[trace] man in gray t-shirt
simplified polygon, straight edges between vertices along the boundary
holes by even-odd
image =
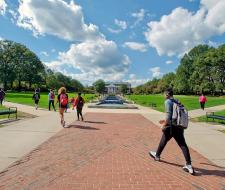
[[[181,149],[185,158],[186,162],[186,165],[182,168],[186,171],[193,175],[194,174],[194,170],[191,164],[191,159],[188,147],[185,141],[184,134],[184,129],[172,125],[173,106],[174,102],[173,93],[172,89],[167,89],[165,92],[165,99],[166,97],[165,104],[165,109],[166,115],[165,120],[158,121],[160,122],[158,123],[162,124],[162,132],[163,132],[158,148],[156,152],[152,151],[149,152],[149,155],[155,159],[153,160],[160,161],[160,156],[167,143],[172,137],[174,138]]]

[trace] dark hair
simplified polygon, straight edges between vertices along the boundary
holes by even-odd
[[[81,93],[78,93],[79,96],[81,96]]]
[[[169,88],[165,90],[165,94],[168,96],[173,96],[173,89],[171,88]]]

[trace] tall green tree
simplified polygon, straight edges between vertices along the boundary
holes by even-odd
[[[96,81],[93,83],[93,85],[97,93],[101,94],[104,93],[105,89],[105,84],[104,80],[100,79]]]

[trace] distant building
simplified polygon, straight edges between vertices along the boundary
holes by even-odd
[[[122,84],[126,84],[127,86],[127,93],[130,93],[131,91],[131,84],[127,82],[106,82],[105,85],[106,87],[105,92],[109,94],[117,94],[121,93],[120,91],[120,87]]]

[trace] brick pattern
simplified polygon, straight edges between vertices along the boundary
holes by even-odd
[[[154,162],[148,155],[148,150],[157,148],[161,135],[161,131],[159,128],[139,114],[117,114],[87,113],[85,116],[86,122],[73,122],[69,128],[61,131],[27,155],[0,173],[0,190],[18,190],[22,189],[27,190],[90,190],[143,190],[172,189],[187,190],[191,189],[195,190],[210,189],[208,190],[224,189],[225,185],[225,169],[215,166],[197,152],[191,149],[191,154],[194,166],[197,172],[196,176],[192,176],[182,171],[184,160],[183,156],[178,146],[173,139],[168,143],[162,155],[162,162]]]

